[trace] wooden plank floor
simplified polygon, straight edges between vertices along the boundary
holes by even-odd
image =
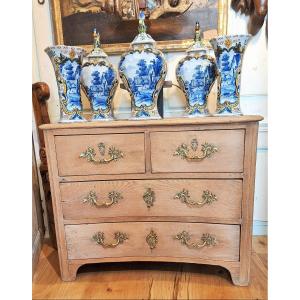
[[[253,245],[251,271],[251,284],[247,287],[237,287],[232,284],[229,272],[221,267],[201,265],[173,263],[120,263],[87,265],[80,268],[75,282],[64,282],[60,279],[57,253],[48,243],[44,244],[33,280],[33,299],[239,299],[267,299],[267,237],[263,236],[253,237]]]

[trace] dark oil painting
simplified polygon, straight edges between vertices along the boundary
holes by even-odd
[[[199,21],[202,32],[210,37],[216,36],[218,32],[218,18],[220,1],[223,3],[228,0],[53,0],[56,4],[52,6],[60,9],[60,15],[54,10],[54,23],[59,15],[61,18],[61,28],[56,28],[63,37],[63,41],[58,41],[68,45],[87,45],[92,44],[92,32],[95,27],[100,34],[102,44],[114,44],[129,43],[133,40],[137,33],[139,11],[144,10],[146,17],[147,32],[157,41],[168,42],[180,41],[193,38],[195,22]]]

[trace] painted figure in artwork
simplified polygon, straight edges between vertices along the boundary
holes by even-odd
[[[74,107],[81,109],[80,100],[80,76],[81,68],[77,62],[75,61],[71,62],[69,59],[65,64],[61,66],[61,72],[66,81],[67,90],[66,95],[69,100],[67,104],[67,109],[69,110],[74,109]]]

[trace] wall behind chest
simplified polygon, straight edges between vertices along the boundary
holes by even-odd
[[[267,44],[265,36],[265,24],[262,29],[250,42],[247,48],[244,59],[242,72],[241,95],[241,106],[244,114],[259,114],[265,117],[264,121],[260,124],[258,145],[257,168],[254,220],[254,233],[264,233],[266,228],[267,216],[267,136],[268,129],[267,108]],[[32,78],[33,82],[42,81],[46,82],[50,88],[50,98],[48,104],[48,108],[51,122],[57,122],[59,118],[59,103],[56,82],[54,72],[49,59],[44,50],[47,46],[54,44],[53,32],[50,9],[48,0],[44,5],[39,5],[37,1],[33,1],[33,71]],[[185,101],[183,93],[175,86],[164,90],[164,106],[166,114],[171,116],[175,116],[182,113]],[[125,118],[129,116],[130,108],[130,98],[128,93],[124,90],[118,88],[114,100],[115,109],[119,118]],[[229,8],[228,27],[228,34],[241,34],[246,33],[246,24],[247,18],[237,15]],[[175,71],[176,63],[186,54],[183,52],[165,53],[168,66],[167,80],[172,80],[176,85]],[[209,104],[212,109],[214,108],[216,96],[216,87],[215,85],[209,99]],[[116,68],[120,59],[119,55],[109,56],[110,60]]]

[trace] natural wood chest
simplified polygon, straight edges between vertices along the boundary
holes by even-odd
[[[211,117],[195,119],[167,119],[161,120],[98,122],[63,124],[51,124],[40,126],[44,130],[55,219],[61,274],[63,280],[74,280],[79,266],[87,263],[125,261],[166,261],[221,265],[230,271],[233,282],[238,285],[247,285],[249,281],[253,204],[258,123],[263,118],[259,116],[240,116],[236,117]]]

